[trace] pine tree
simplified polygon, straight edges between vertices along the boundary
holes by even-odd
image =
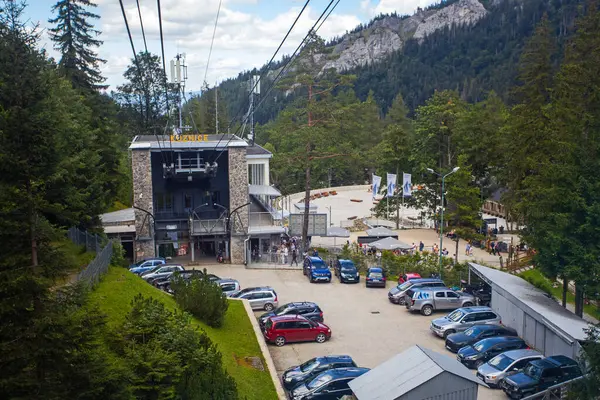
[[[56,24],[54,28],[49,29],[51,39],[55,42],[55,49],[62,54],[59,66],[65,77],[70,80],[75,88],[92,89],[104,89],[109,86],[102,85],[105,79],[99,70],[99,65],[105,63],[93,49],[98,47],[103,43],[96,38],[100,33],[90,21],[100,19],[99,15],[89,11],[87,8],[95,8],[96,4],[90,0],[59,0],[52,8],[52,12],[57,14],[55,18],[49,19],[49,23]]]

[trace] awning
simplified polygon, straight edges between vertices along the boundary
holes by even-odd
[[[369,247],[374,247],[380,250],[394,250],[398,249],[403,250],[408,250],[412,248],[412,246],[402,242],[398,240],[391,237],[385,238],[368,244]]]
[[[327,230],[327,236],[330,237],[342,237],[346,238],[350,237],[350,232],[347,230],[343,228],[339,227],[329,227]]]
[[[249,187],[249,194],[252,195],[265,195],[273,197],[281,196],[281,193],[276,189],[272,186],[266,185],[256,185],[250,184]]]

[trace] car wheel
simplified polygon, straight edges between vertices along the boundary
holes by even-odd
[[[264,310],[267,311],[272,311],[274,308],[273,304],[269,303],[268,303],[264,305]]]
[[[398,304],[401,305],[405,305],[405,299],[406,298],[402,297],[398,300]]]
[[[463,307],[471,307],[473,304],[471,302],[467,302],[463,304]]]
[[[421,311],[422,315],[426,316],[430,316],[432,314],[433,310],[432,306],[426,305],[422,307]]]
[[[316,336],[316,342],[321,343],[325,342],[326,341],[326,337],[325,334],[321,333]]]
[[[275,340],[275,344],[279,347],[284,346],[286,342],[286,339],[282,336],[277,336]]]
[[[444,339],[445,339],[451,334],[455,333],[455,331],[451,329],[446,331],[445,331],[443,335]]]

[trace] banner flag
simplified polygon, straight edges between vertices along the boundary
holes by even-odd
[[[381,176],[378,176],[373,174],[372,185],[372,198],[375,199],[376,195],[377,195],[380,188],[381,182]]]
[[[395,192],[397,182],[397,178],[396,174],[393,174],[387,173],[387,197],[393,197]]]
[[[411,174],[405,173],[403,173],[403,196],[405,197],[409,197],[413,194],[412,193]]]

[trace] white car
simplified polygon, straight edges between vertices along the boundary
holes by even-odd
[[[179,271],[185,271],[184,267],[181,265],[167,265],[167,264],[155,270],[146,272],[141,275],[142,279],[152,284],[154,280],[160,279],[164,279],[170,277],[174,272]]]

